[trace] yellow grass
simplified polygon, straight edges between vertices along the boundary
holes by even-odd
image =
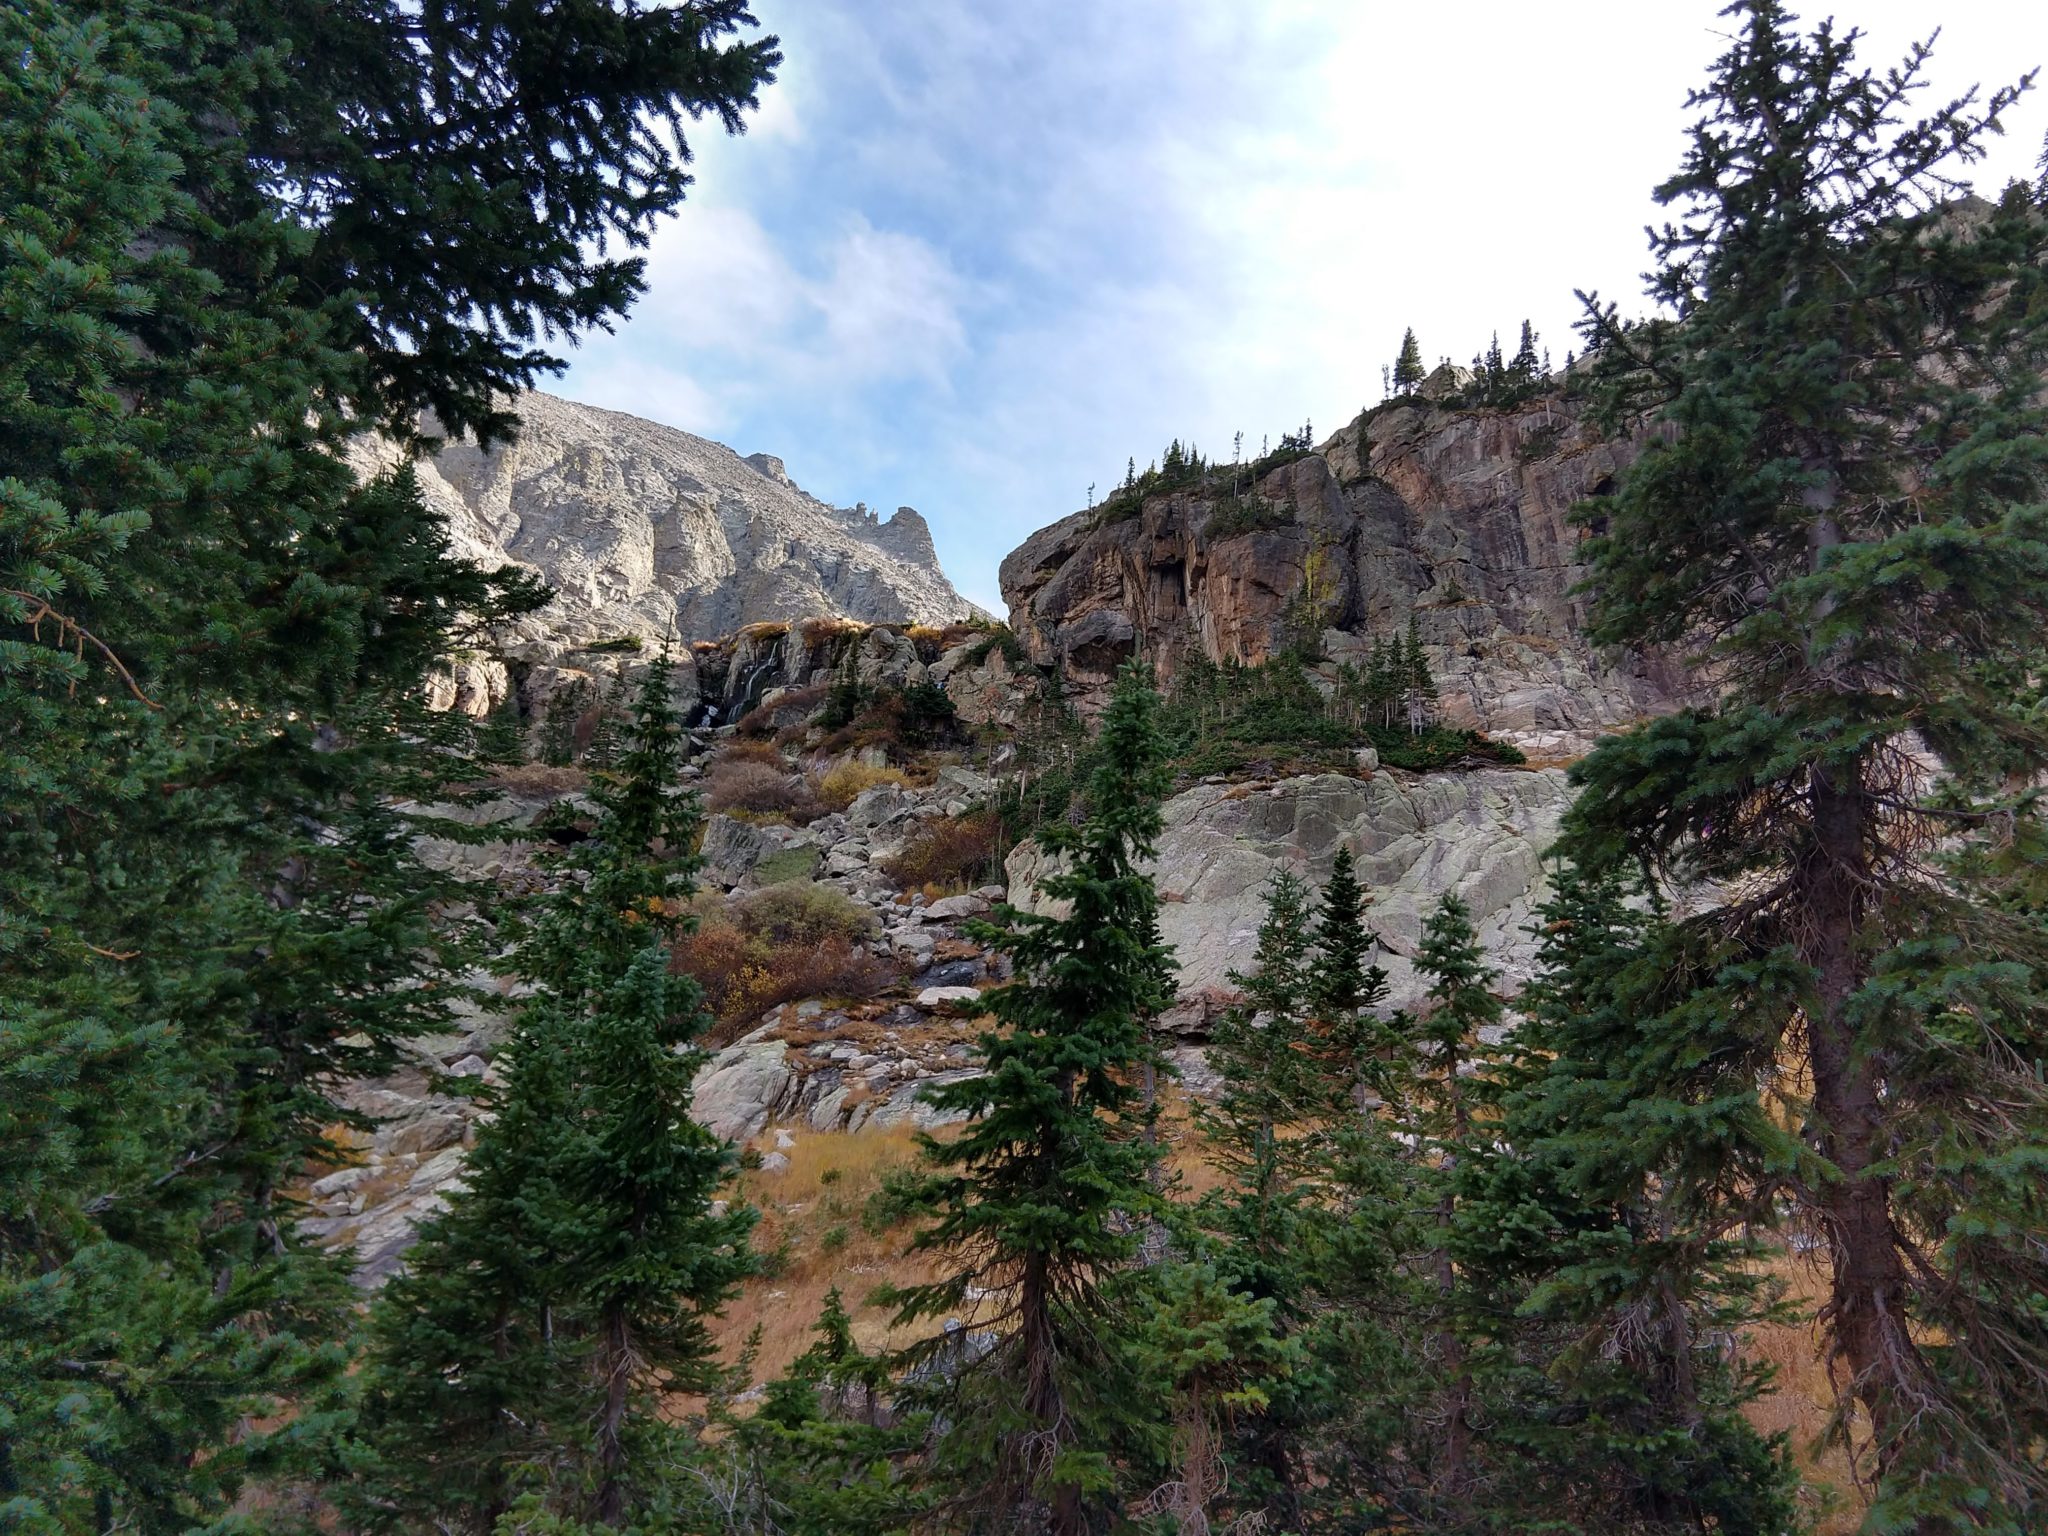
[[[816,779],[816,795],[823,804],[835,811],[846,809],[858,795],[869,789],[884,785],[907,788],[913,784],[911,776],[899,769],[888,766],[874,766],[849,759],[835,764]]]
[[[866,1231],[861,1217],[888,1170],[915,1165],[915,1132],[901,1126],[850,1133],[819,1133],[793,1127],[786,1171],[744,1173],[735,1192],[763,1211],[754,1245],[761,1251],[788,1255],[779,1274],[750,1282],[718,1326],[731,1360],[756,1328],[761,1330],[753,1379],[764,1382],[781,1372],[808,1346],[828,1290],[837,1285],[853,1318],[855,1337],[868,1350],[900,1348],[928,1331],[894,1328],[887,1313],[864,1303],[877,1284],[912,1284],[936,1277],[941,1264],[906,1252],[911,1228],[902,1225],[876,1234]],[[1750,1329],[1740,1346],[1746,1358],[1768,1362],[1776,1370],[1772,1390],[1748,1410],[1749,1419],[1761,1432],[1786,1432],[1807,1487],[1806,1500],[1817,1536],[1848,1536],[1858,1527],[1864,1507],[1842,1447],[1821,1441],[1836,1402],[1813,1319],[1826,1297],[1826,1275],[1801,1256],[1785,1255],[1771,1266],[1794,1312],[1794,1321]],[[1159,1131],[1169,1183],[1177,1199],[1193,1200],[1223,1183],[1182,1091],[1170,1082],[1161,1088]],[[773,1128],[754,1144],[763,1152],[775,1150]],[[955,1022],[962,1039],[973,1034],[976,1021]]]
[[[1811,1261],[1788,1253],[1770,1266],[1794,1312],[1794,1321],[1756,1327],[1746,1334],[1740,1347],[1745,1358],[1769,1363],[1776,1372],[1772,1390],[1748,1409],[1746,1417],[1761,1432],[1787,1432],[1799,1471],[1807,1483],[1810,1508],[1820,1516],[1814,1527],[1819,1536],[1846,1536],[1858,1528],[1864,1508],[1843,1447],[1821,1441],[1835,1408],[1835,1393],[1822,1357],[1818,1326],[1814,1320],[1827,1298],[1828,1278]]]
[[[821,1133],[791,1128],[795,1144],[782,1151],[790,1166],[782,1172],[751,1171],[741,1176],[736,1193],[763,1213],[753,1243],[759,1252],[788,1254],[779,1274],[754,1279],[728,1308],[720,1326],[728,1359],[735,1358],[756,1327],[760,1332],[754,1379],[766,1382],[782,1372],[809,1344],[828,1291],[836,1284],[852,1317],[855,1337],[864,1349],[898,1348],[920,1337],[920,1331],[893,1328],[887,1312],[865,1305],[868,1295],[877,1285],[914,1283],[934,1278],[938,1270],[930,1260],[905,1254],[909,1233],[903,1226],[872,1235],[863,1227],[863,1212],[890,1169],[911,1167],[917,1157],[912,1128],[899,1126],[846,1133]],[[775,1149],[772,1130],[755,1143],[763,1152]]]

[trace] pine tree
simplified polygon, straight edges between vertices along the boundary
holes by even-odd
[[[893,1293],[902,1324],[967,1310],[970,1288],[989,1298],[1004,1329],[991,1353],[962,1373],[956,1389],[967,1401],[948,1410],[956,1426],[940,1452],[961,1487],[1008,1510],[1021,1498],[1041,1504],[1049,1530],[1075,1536],[1087,1527],[1087,1505],[1112,1482],[1107,1452],[1117,1416],[1142,1410],[1114,1374],[1103,1283],[1134,1252],[1136,1220],[1153,1206],[1151,1146],[1131,1075],[1147,1050],[1144,1021],[1159,1009],[1166,958],[1155,941],[1157,892],[1140,867],[1159,832],[1164,779],[1153,692],[1140,663],[1125,666],[1103,718],[1084,822],[1041,831],[1039,841],[1061,864],[1041,889],[1069,910],[1057,918],[1007,911],[990,937],[1012,960],[1018,982],[988,999],[1000,1027],[980,1040],[985,1075],[935,1090],[934,1105],[973,1116],[958,1138],[921,1142],[928,1173],[903,1194],[934,1217],[913,1245],[948,1264],[941,1279]]]
[[[1226,1010],[1214,1029],[1207,1061],[1222,1081],[1216,1100],[1198,1109],[1216,1164],[1229,1178],[1225,1226],[1236,1243],[1239,1260],[1256,1272],[1280,1260],[1289,1239],[1287,1209],[1301,1174],[1298,1145],[1281,1133],[1322,1116],[1328,1102],[1318,1102],[1319,1075],[1309,1049],[1308,1014],[1311,998],[1311,918],[1303,885],[1284,871],[1271,880],[1251,969],[1228,974],[1241,999]]]
[[[391,1069],[400,1039],[446,1028],[460,975],[494,942],[495,896],[422,865],[415,838],[476,833],[418,808],[458,803],[480,782],[470,722],[423,709],[420,680],[546,594],[458,561],[407,471],[359,482],[343,450],[378,424],[408,436],[429,404],[447,427],[510,425],[501,399],[547,366],[533,335],[578,332],[629,304],[638,267],[599,255],[596,234],[641,231],[682,196],[681,156],[659,127],[668,109],[736,115],[773,61],[773,48],[720,46],[740,16],[704,10],[637,18],[594,3],[555,11],[546,47],[521,46],[521,14],[442,6],[106,5],[25,0],[0,15],[0,459],[0,853],[10,890],[0,921],[0,1337],[10,1518],[40,1529],[204,1529],[225,1516],[252,1467],[283,1476],[333,1444],[355,1304],[345,1265],[298,1234],[288,1189],[310,1160],[340,1161],[332,1131],[368,1124],[334,1099],[338,1083]]]
[[[909,1413],[888,1424],[876,1394],[887,1373],[883,1362],[858,1347],[839,1289],[831,1288],[814,1329],[814,1341],[781,1376],[765,1384],[757,1411],[741,1413],[720,1393],[707,1416],[710,1430],[687,1454],[682,1475],[674,1477],[653,1504],[657,1521],[681,1530],[720,1530],[739,1536],[890,1536],[909,1527],[929,1507],[930,1497],[898,1469],[923,1449],[931,1432],[929,1416]]]
[[[1365,1005],[1371,980],[1362,969],[1346,977],[1346,958],[1360,948],[1337,917],[1335,953],[1318,951],[1315,918],[1299,880],[1283,872],[1271,882],[1252,967],[1230,978],[1242,994],[1213,1030],[1207,1061],[1222,1083],[1214,1100],[1196,1111],[1214,1164],[1225,1181],[1198,1204],[1194,1214],[1205,1236],[1192,1245],[1201,1263],[1224,1278],[1202,1282],[1217,1308],[1239,1304],[1210,1294],[1219,1282],[1265,1309],[1254,1333],[1261,1349],[1286,1350],[1297,1369],[1289,1383],[1261,1389],[1258,1412],[1234,1424],[1221,1442],[1205,1437],[1193,1464],[1212,1454],[1223,1459],[1238,1508],[1259,1508],[1284,1527],[1298,1523],[1311,1430],[1331,1414],[1320,1373],[1309,1370],[1300,1337],[1316,1320],[1311,1253],[1328,1242],[1327,1192],[1338,1151],[1331,1130],[1354,1121],[1355,1046],[1349,1029],[1312,1018],[1318,992],[1344,997],[1355,1011]],[[1204,1425],[1183,1419],[1178,1427],[1187,1445],[1208,1434]],[[1182,1486],[1198,1490],[1204,1481],[1184,1462]]]
[[[1547,372],[1539,352],[1537,336],[1530,321],[1526,318],[1522,323],[1517,351],[1507,366],[1511,386],[1518,391],[1526,391],[1535,385]]]
[[[1206,1258],[1175,1258],[1143,1270],[1134,1291],[1135,1326],[1129,1344],[1133,1376],[1147,1396],[1171,1403],[1172,1442],[1167,1459],[1173,1475],[1136,1505],[1137,1514],[1168,1517],[1175,1531],[1213,1530],[1211,1511],[1226,1495],[1240,1508],[1248,1504],[1243,1490],[1225,1474],[1225,1427],[1240,1434],[1262,1417],[1303,1361],[1301,1347],[1282,1329],[1275,1300],[1251,1293],[1228,1263]]]
[[[1957,100],[1914,122],[1903,115],[1926,66],[1924,47],[1886,76],[1855,67],[1855,34],[1799,33],[1780,4],[1743,0],[1730,46],[1695,99],[1701,118],[1683,165],[1657,194],[1681,214],[1655,237],[1651,296],[1682,317],[1624,325],[1593,301],[1587,330],[1605,421],[1661,424],[1589,542],[1596,641],[1637,645],[1711,636],[1719,700],[1607,741],[1578,771],[1583,788],[1562,846],[1590,877],[1636,864],[1731,893],[1657,940],[1662,979],[1624,1072],[1645,1104],[1700,1102],[1706,1083],[1736,1069],[1800,1097],[1793,1119],[1723,1107],[1709,1137],[1677,1108],[1638,1154],[1677,1167],[1684,1199],[1751,1220],[1780,1200],[1827,1245],[1832,1280],[1821,1322],[1879,1494],[1873,1530],[2017,1529],[2047,1506],[2048,1338],[2038,1301],[2048,1290],[2048,1098],[2031,1064],[2048,1053],[2048,942],[2010,883],[2043,850],[2032,784],[2048,753],[2010,678],[2041,675],[2048,622],[2048,527],[2041,516],[2048,219],[2025,187],[1994,203],[1958,203],[1956,181],[2016,92]]]
[[[1370,653],[1365,683],[1365,692],[1373,724],[1383,728],[1392,725],[1403,682],[1397,675],[1399,669],[1395,654],[1399,645],[1398,640],[1390,643],[1383,637],[1375,636]]]
[[[698,1041],[714,1022],[694,981],[671,973],[672,946],[690,893],[700,815],[696,796],[677,794],[680,736],[669,692],[670,665],[665,654],[647,670],[614,786],[600,783],[590,793],[600,810],[587,877],[570,920],[542,929],[535,978],[574,1013],[573,1046],[579,1116],[564,1132],[564,1179],[580,1221],[562,1246],[573,1304],[589,1318],[603,1406],[597,1414],[595,1516],[616,1526],[627,1509],[630,1414],[654,1423],[664,1392],[704,1390],[716,1356],[707,1323],[756,1265],[746,1243],[755,1216],[743,1206],[713,1214],[714,1198],[738,1165],[732,1149],[690,1118],[691,1084],[707,1057]]]
[[[1510,380],[1508,368],[1505,362],[1498,333],[1494,331],[1489,347],[1483,356],[1475,361],[1475,372],[1480,374],[1479,385],[1482,398],[1489,404],[1499,405],[1507,403],[1510,393]]]
[[[1319,1027],[1323,1051],[1362,1102],[1367,1092],[1384,1095],[1393,1044],[1376,1015],[1385,995],[1386,975],[1369,957],[1380,941],[1365,923],[1366,898],[1355,876],[1355,863],[1348,848],[1339,847],[1318,905],[1313,953],[1307,973],[1307,1004]]]
[[[1415,334],[1411,328],[1406,330],[1393,368],[1392,376],[1394,391],[1402,396],[1411,393],[1424,379],[1426,371]]]

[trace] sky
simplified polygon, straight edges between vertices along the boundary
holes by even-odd
[[[698,185],[648,247],[647,294],[616,334],[585,341],[555,391],[781,458],[797,484],[835,505],[916,506],[930,521],[943,567],[967,597],[999,614],[998,562],[1030,533],[1098,497],[1178,437],[1217,457],[1310,423],[1319,441],[1381,397],[1382,369],[1411,325],[1427,358],[1469,361],[1498,330],[1508,351],[1526,317],[1559,363],[1575,342],[1576,288],[1638,308],[1654,185],[1678,165],[1689,90],[1724,46],[1719,0],[1111,0],[755,0],[787,61],[741,137],[706,123],[691,136]],[[1834,15],[1867,31],[1863,60],[1886,65],[1941,24],[1928,97],[2008,82],[2048,58],[2048,6],[2029,0],[1844,0]],[[2035,167],[2048,127],[2048,88],[2023,99],[1976,181],[1990,191]]]

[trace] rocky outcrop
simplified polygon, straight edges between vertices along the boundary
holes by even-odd
[[[867,948],[896,980],[862,1000],[804,999],[772,1009],[735,1043],[713,1053],[697,1077],[693,1114],[721,1136],[744,1143],[784,1123],[819,1134],[906,1123],[928,1128],[948,1118],[923,1101],[923,1089],[978,1072],[970,1045],[980,1028],[975,1005],[985,989],[1005,979],[1007,964],[969,936],[968,927],[1005,895],[1001,885],[934,899],[901,889],[885,868],[888,858],[937,821],[960,815],[994,793],[995,783],[966,766],[938,765],[924,787],[876,786],[857,796],[848,808],[795,828],[713,814],[706,822],[699,884],[706,892],[746,894],[770,883],[814,877],[868,911],[873,921]],[[498,1082],[496,1062],[528,987],[482,969],[464,977],[448,1033],[407,1042],[404,1068],[390,1077],[349,1085],[347,1102],[378,1123],[352,1165],[322,1173],[305,1190],[310,1212],[303,1230],[333,1246],[353,1248],[359,1284],[379,1286],[400,1266],[420,1222],[440,1210],[459,1185],[479,1112],[478,1101],[456,1089],[464,1078]],[[489,834],[485,837],[421,836],[419,850],[429,865],[519,891],[536,891],[555,876],[534,857],[543,814],[573,821],[592,809],[579,790],[548,786],[557,777],[541,771],[476,805],[402,806]],[[686,783],[702,776],[698,765],[681,769]]]
[[[1036,533],[1002,563],[1001,584],[1014,629],[1036,662],[1061,664],[1082,687],[1101,683],[1134,649],[1152,657],[1169,678],[1178,656],[1197,649],[1213,660],[1257,663],[1306,638],[1335,664],[1360,660],[1374,637],[1400,634],[1413,615],[1432,662],[1450,723],[1480,727],[1539,752],[1579,750],[1602,729],[1670,708],[1682,681],[1661,659],[1598,652],[1581,639],[1586,610],[1573,590],[1584,574],[1570,508],[1607,492],[1635,450],[1600,438],[1573,399],[1552,394],[1510,410],[1458,410],[1423,401],[1385,406],[1364,415],[1316,450],[1233,487],[1227,467],[1199,486],[1145,498],[1133,515],[1081,512]]]
[[[1533,940],[1524,930],[1548,890],[1541,860],[1571,799],[1565,773],[1555,770],[1479,770],[1418,776],[1382,771],[1367,779],[1325,773],[1268,783],[1199,785],[1167,801],[1153,872],[1161,895],[1161,933],[1178,957],[1178,1004],[1162,1023],[1176,1032],[1202,1034],[1221,1003],[1234,993],[1226,973],[1250,963],[1269,879],[1284,869],[1316,887],[1326,880],[1339,847],[1351,850],[1371,905],[1367,919],[1382,941],[1377,961],[1388,973],[1390,1006],[1412,1006],[1426,989],[1412,965],[1426,917],[1445,893],[1456,894],[1469,905],[1503,992],[1518,990],[1534,962]],[[1043,910],[1035,889],[1044,873],[1042,852],[1029,843],[1012,852],[1008,865],[1014,902]]]
[[[456,552],[490,567],[516,563],[541,575],[556,592],[555,602],[520,626],[519,639],[557,649],[631,636],[705,641],[759,622],[838,616],[869,622],[952,622],[974,611],[940,571],[928,526],[916,511],[903,507],[885,522],[865,508],[837,509],[800,490],[771,455],[741,456],[723,445],[656,423],[535,392],[521,396],[518,439],[485,451],[457,440],[417,467],[424,495],[448,520]],[[365,448],[362,468],[381,467],[377,450]]]

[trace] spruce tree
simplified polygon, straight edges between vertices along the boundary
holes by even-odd
[[[1207,1063],[1222,1081],[1214,1100],[1197,1109],[1212,1163],[1225,1179],[1192,1213],[1206,1236],[1195,1247],[1203,1264],[1220,1270],[1230,1288],[1266,1309],[1259,1324],[1259,1349],[1287,1350],[1292,1367],[1288,1381],[1262,1386],[1256,1411],[1235,1422],[1220,1443],[1206,1442],[1226,1467],[1236,1508],[1259,1508],[1284,1528],[1297,1525],[1308,1485],[1313,1433],[1331,1418],[1330,1378],[1306,1350],[1317,1335],[1316,1253],[1331,1245],[1329,1197],[1336,1170],[1357,1153],[1355,1086],[1362,1051],[1350,1022],[1370,1004],[1378,972],[1366,970],[1356,924],[1358,891],[1338,884],[1336,913],[1311,914],[1301,882],[1284,872],[1272,880],[1252,967],[1231,977],[1242,995],[1212,1031]],[[1179,1430],[1188,1444],[1204,1429],[1183,1420]],[[1201,1480],[1184,1468],[1182,1485],[1197,1489]],[[1317,932],[1330,935],[1330,947],[1319,950]]]
[[[886,1415],[876,1394],[887,1377],[885,1362],[859,1348],[838,1287],[832,1287],[815,1326],[813,1342],[782,1375],[766,1384],[756,1411],[740,1412],[724,1393],[715,1396],[707,1416],[709,1428],[656,1499],[646,1524],[684,1530],[718,1530],[740,1536],[890,1536],[907,1528],[929,1507],[930,1497],[901,1469],[925,1447],[932,1429],[928,1415]]]
[[[1538,346],[1537,336],[1530,321],[1526,319],[1522,322],[1518,347],[1508,366],[1510,383],[1518,391],[1527,391],[1547,373]]]
[[[1365,691],[1372,724],[1384,729],[1392,725],[1401,685],[1395,652],[1398,648],[1398,640],[1390,642],[1383,637],[1375,636],[1370,652],[1365,684]]]
[[[665,653],[645,670],[614,776],[593,783],[598,819],[520,953],[519,972],[539,989],[521,1016],[499,1115],[481,1129],[468,1187],[421,1240],[409,1275],[380,1298],[368,1424],[383,1455],[386,1502],[468,1514],[485,1528],[503,1504],[519,1443],[554,1466],[587,1469],[594,1518],[616,1526],[653,1476],[634,1464],[634,1435],[657,1434],[661,1393],[706,1390],[716,1373],[707,1322],[755,1265],[746,1243],[755,1215],[739,1205],[714,1214],[714,1198],[738,1166],[733,1150],[689,1117],[691,1083],[706,1057],[695,1043],[712,1021],[694,981],[672,973],[672,947],[683,926],[699,818],[695,795],[676,793],[679,740]],[[578,1480],[548,1497],[576,1513]]]
[[[1380,940],[1365,923],[1366,898],[1356,878],[1354,861],[1348,848],[1339,847],[1321,895],[1315,921],[1314,952],[1308,966],[1307,997],[1328,1067],[1350,1086],[1362,1109],[1369,1094],[1384,1096],[1388,1089],[1386,1078],[1396,1051],[1395,1041],[1377,1016],[1386,988],[1386,973],[1369,958]]]
[[[1760,1245],[1713,1208],[1690,1201],[1680,1161],[1720,1133],[1713,1124],[1731,1102],[1747,1115],[1755,1094],[1737,1067],[1686,1107],[1693,1146],[1672,1145],[1668,1162],[1645,1168],[1635,1150],[1673,1108],[1666,1100],[1640,1101],[1614,1063],[1646,1044],[1642,1021],[1656,1014],[1641,990],[1660,981],[1641,961],[1667,920],[1617,873],[1589,879],[1565,865],[1530,930],[1538,939],[1538,973],[1516,1002],[1520,1016],[1509,1051],[1472,1084],[1485,1109],[1459,1151],[1453,1248],[1462,1285],[1458,1313],[1486,1422],[1483,1518],[1511,1529],[1529,1511],[1614,1532],[1722,1531],[1768,1536],[1796,1525],[1795,1478],[1784,1437],[1756,1433],[1741,1412],[1767,1384],[1768,1368],[1737,1359],[1731,1344],[1770,1311]]]
[[[1401,686],[1410,734],[1418,734],[1434,721],[1438,690],[1421,641],[1418,617],[1411,611],[1401,654]]]
[[[1393,368],[1392,378],[1395,394],[1408,395],[1425,379],[1426,371],[1415,334],[1411,328],[1405,331]]]
[[[1667,313],[1630,326],[1589,300],[1596,385],[1609,426],[1657,424],[1589,542],[1594,639],[1616,644],[1700,643],[1720,698],[1608,741],[1576,771],[1582,789],[1562,846],[1590,877],[1634,864],[1726,895],[1657,939],[1664,981],[1629,1057],[1607,1065],[1647,1103],[1693,1103],[1707,1079],[1739,1069],[1792,1099],[1790,1116],[1722,1110],[1713,1135],[1677,1155],[1695,1129],[1679,1110],[1638,1151],[1676,1165],[1686,1199],[1762,1220],[1781,1202],[1826,1247],[1831,1290],[1820,1317],[1845,1410],[1840,1427],[1878,1487],[1872,1530],[2017,1529],[2048,1505],[2040,1446],[2048,1435],[2048,1191],[2035,1171],[2048,1154],[2048,1097],[2032,1064],[2048,1053],[2048,940],[2011,883],[2043,849],[2031,785],[2048,765],[2048,747],[2013,680],[2042,675],[2048,619],[2048,532],[2039,444],[2048,425],[2048,218],[2030,189],[2016,185],[1995,203],[1960,199],[1957,181],[2018,92],[1965,97],[1911,118],[1927,49],[1880,76],[1855,64],[1856,33],[1801,32],[1774,0],[1743,0],[1729,47],[1693,100],[1700,113],[1684,163],[1657,193],[1678,215],[1655,236],[1650,292]]]
[[[1142,1271],[1135,1289],[1135,1321],[1127,1349],[1132,1358],[1132,1376],[1143,1392],[1171,1404],[1167,1480],[1147,1492],[1133,1507],[1137,1515],[1169,1518],[1175,1531],[1195,1532],[1215,1529],[1224,1506],[1256,1508],[1244,1478],[1228,1475],[1225,1434],[1244,1435],[1255,1428],[1304,1361],[1299,1343],[1286,1335],[1275,1300],[1252,1292],[1228,1262],[1202,1257],[1176,1257]]]
[[[1231,1239],[1234,1257],[1261,1296],[1276,1296],[1283,1290],[1273,1277],[1294,1267],[1288,1250],[1298,1237],[1295,1228],[1310,1151],[1297,1132],[1320,1123],[1332,1108],[1310,1048],[1312,936],[1305,889],[1297,878],[1282,871],[1269,884],[1254,958],[1249,971],[1228,974],[1241,996],[1220,1018],[1213,1032],[1207,1061],[1222,1083],[1215,1100],[1197,1108],[1214,1163],[1227,1181],[1209,1210],[1210,1225]]]
[[[1415,1026],[1416,1075],[1402,1109],[1427,1171],[1425,1187],[1434,1187],[1434,1236],[1427,1260],[1437,1287],[1433,1364],[1441,1377],[1441,1429],[1432,1450],[1431,1476],[1438,1499],[1454,1513],[1466,1505],[1473,1473],[1474,1441],[1473,1384],[1459,1312],[1462,1300],[1453,1249],[1459,1158],[1473,1137],[1473,1106],[1465,1072],[1485,1046],[1483,1035],[1499,1022],[1501,1010],[1467,907],[1454,895],[1445,895],[1426,923],[1415,968],[1431,982],[1424,1012]]]
[[[1059,1536],[1078,1536],[1089,1524],[1088,1506],[1113,1482],[1108,1453],[1119,1417],[1143,1410],[1120,1377],[1103,1283],[1134,1253],[1138,1218],[1153,1207],[1153,1148],[1132,1078],[1148,1048],[1144,1022],[1160,1008],[1168,958],[1156,941],[1157,893],[1141,864],[1152,852],[1166,782],[1156,721],[1158,700],[1140,663],[1126,663],[1104,715],[1082,824],[1049,826],[1038,840],[1057,863],[1042,892],[1066,907],[1059,918],[1006,910],[986,937],[1013,961],[1017,981],[987,999],[998,1026],[979,1042],[986,1073],[933,1091],[933,1105],[972,1116],[957,1138],[921,1141],[927,1172],[903,1193],[933,1217],[913,1244],[945,1267],[940,1279],[892,1293],[902,1325],[973,1311],[1000,1328],[994,1348],[960,1375],[941,1459],[963,1495],[1007,1509],[1035,1506]]]
[[[537,331],[574,332],[623,310],[638,285],[635,264],[597,255],[599,231],[632,238],[682,195],[680,147],[658,142],[663,117],[701,104],[737,120],[774,51],[721,46],[743,13],[716,7],[644,17],[594,3],[556,10],[541,30],[524,13],[441,6],[23,4],[0,13],[0,461],[0,855],[11,885],[0,923],[0,1155],[0,1396],[9,1406],[4,1482],[15,1518],[46,1529],[203,1528],[222,1517],[251,1471],[286,1477],[333,1441],[354,1307],[346,1263],[301,1236],[289,1190],[310,1160],[341,1161],[332,1129],[368,1127],[335,1099],[339,1083],[392,1068],[400,1039],[446,1028],[460,975],[494,944],[495,896],[423,866],[415,837],[475,835],[421,808],[459,803],[481,778],[468,721],[423,708],[421,679],[546,594],[452,558],[446,530],[405,472],[359,481],[343,450],[377,424],[409,436],[425,404],[448,426],[508,427],[500,393],[538,376]]]

